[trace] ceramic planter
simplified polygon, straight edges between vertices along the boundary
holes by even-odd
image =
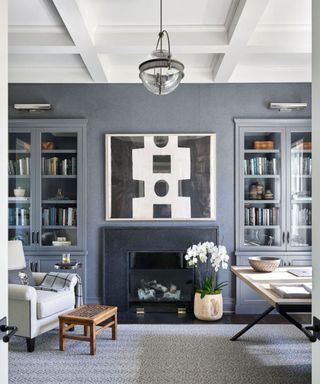
[[[194,314],[196,318],[200,320],[213,321],[221,319],[223,312],[223,301],[222,294],[214,294],[206,295],[201,299],[200,293],[195,293],[194,302]]]

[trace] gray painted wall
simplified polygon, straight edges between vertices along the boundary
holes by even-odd
[[[104,162],[104,133],[179,133],[215,132],[217,136],[217,217],[216,223],[219,227],[220,237],[230,253],[233,253],[235,241],[234,224],[234,143],[235,139],[233,118],[311,118],[311,84],[239,84],[181,85],[173,94],[161,97],[155,96],[146,91],[142,85],[105,85],[13,84],[9,89],[10,118],[85,118],[89,119],[87,136],[88,160],[88,266],[87,276],[88,286],[87,297],[92,300],[102,296],[102,251],[101,226],[111,225],[104,220],[105,207],[104,196],[105,167]],[[308,110],[290,113],[281,113],[269,110],[267,106],[270,101],[283,101],[288,102],[299,101],[308,103]],[[29,102],[47,102],[53,105],[53,111],[42,113],[26,113],[14,111],[12,107],[13,103],[27,103]],[[226,303],[232,303],[232,299],[235,295],[235,283],[230,272],[224,271],[220,277],[231,282],[224,292]],[[175,222],[170,225],[188,225],[188,223]],[[124,224],[136,226],[136,222]],[[168,225],[162,222],[156,225]],[[145,225],[154,225],[150,222]],[[123,222],[115,225],[123,225]]]

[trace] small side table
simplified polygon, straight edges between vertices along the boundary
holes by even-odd
[[[63,263],[62,262],[54,264],[54,268],[58,270],[73,270],[76,274],[77,272],[77,270],[82,267],[82,264],[77,262]]]

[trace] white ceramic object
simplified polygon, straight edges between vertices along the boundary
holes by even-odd
[[[25,195],[25,189],[23,189],[20,187],[17,188],[13,190],[15,198],[16,197],[24,197]]]
[[[196,318],[200,320],[213,321],[221,319],[223,312],[223,301],[222,294],[216,294],[206,295],[201,299],[200,293],[195,293],[194,302],[194,314]]]

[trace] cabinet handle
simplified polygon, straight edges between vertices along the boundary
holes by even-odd
[[[40,245],[39,241],[39,231],[37,231],[37,241],[36,239],[38,245],[39,243]]]
[[[34,272],[33,267],[33,262],[30,262],[30,269],[33,273]]]
[[[31,239],[31,243],[34,244],[34,231],[32,231]]]
[[[287,235],[287,243],[289,243],[290,239],[290,233],[288,230]]]
[[[35,272],[39,272],[38,265],[38,260],[35,264]]]
[[[282,242],[285,243],[285,233],[283,230],[282,238]]]

